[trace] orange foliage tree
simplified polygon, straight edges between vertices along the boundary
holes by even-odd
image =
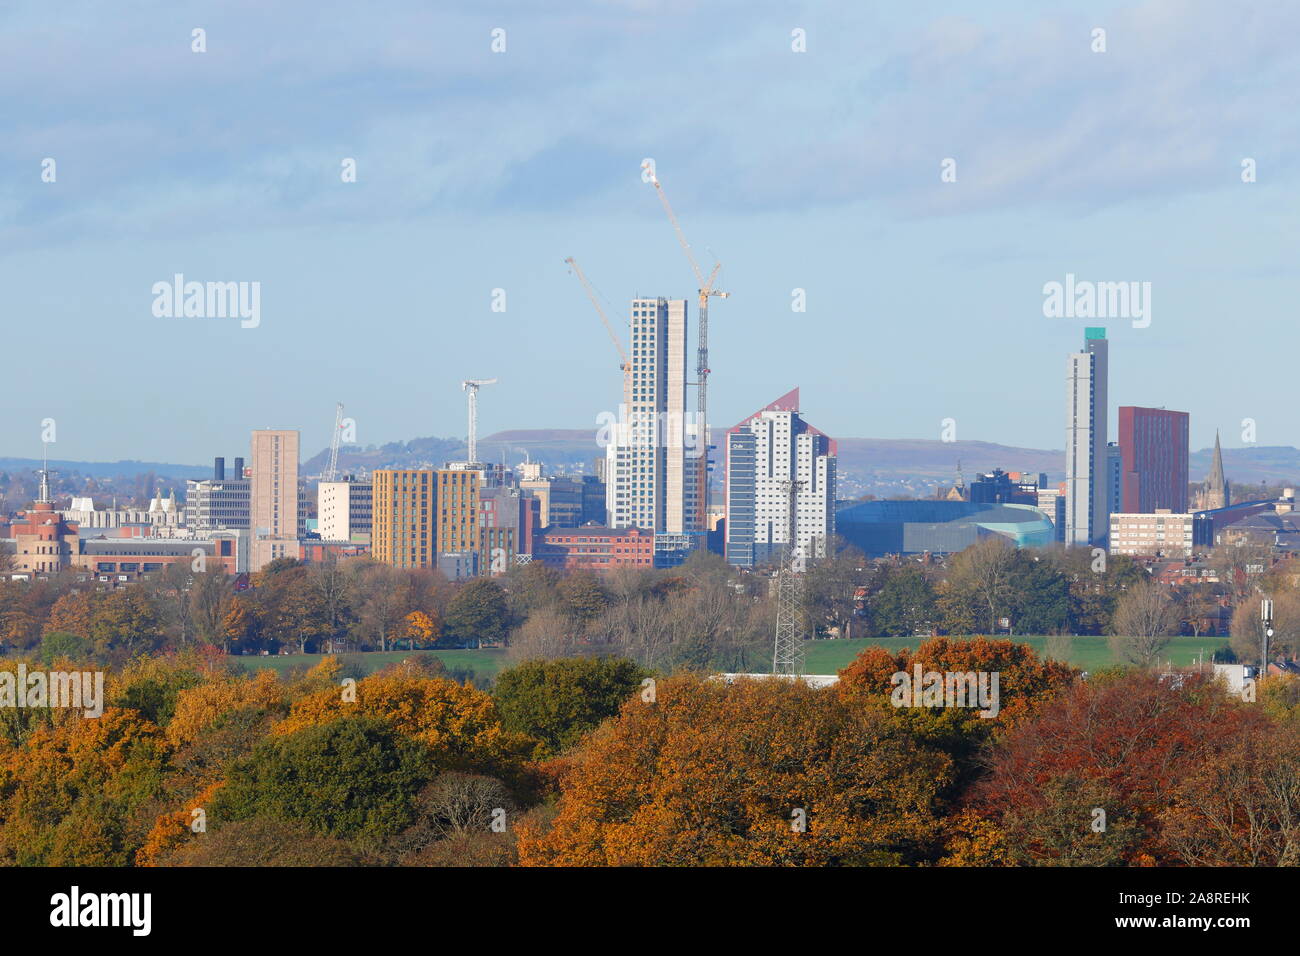
[[[795,865],[890,864],[925,857],[935,836],[940,791],[953,773],[950,758],[920,743],[878,703],[853,702],[834,691],[781,681],[741,680],[732,685],[685,675],[660,681],[653,704],[636,697],[567,757],[571,765],[561,779],[558,812],[549,828],[525,821],[519,831],[520,862],[525,865]]]
[[[452,680],[376,673],[356,683],[352,701],[343,686],[327,687],[307,694],[294,701],[288,718],[276,725],[275,734],[287,734],[347,716],[370,716],[388,721],[396,730],[425,744],[440,769],[499,771],[517,765],[536,742],[503,729],[491,695]]]

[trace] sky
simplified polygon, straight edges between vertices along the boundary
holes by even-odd
[[[353,3],[139,2],[126,5],[18,1],[0,7],[0,287],[4,288],[2,456],[39,457],[46,418],[56,422],[54,459],[195,462],[246,454],[252,428],[300,428],[305,458],[327,444],[339,400],[363,444],[466,434],[463,378],[499,378],[479,394],[480,435],[513,428],[590,428],[620,401],[618,355],[564,258],[574,256],[622,324],[632,296],[694,297],[695,279],[640,163],[649,157],[706,272],[717,259],[728,298],[710,307],[710,419],[727,426],[798,385],[805,418],[832,436],[938,439],[950,418],[957,438],[1043,448],[1063,447],[1066,356],[1093,324],[1109,329],[1111,408],[1131,403],[1190,411],[1192,447],[1239,447],[1247,418],[1260,445],[1300,445],[1286,355],[1296,339],[1300,4],[1157,0],[1127,3],[770,3],[763,0]],[[1046,317],[1043,286],[1066,278],[1151,284],[1149,320]],[[157,315],[155,285],[185,280],[260,283],[260,321]]]

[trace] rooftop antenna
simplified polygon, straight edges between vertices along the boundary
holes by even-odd
[[[43,503],[53,503],[53,499],[49,482],[48,455],[48,442],[43,442],[43,466],[40,472],[40,480],[38,496],[38,502]]]

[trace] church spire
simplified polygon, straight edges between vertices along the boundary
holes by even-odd
[[[1206,510],[1212,510],[1227,507],[1230,502],[1228,485],[1224,472],[1220,438],[1216,428],[1216,439],[1211,468],[1204,485],[1203,500],[1202,504]]]
[[[1216,428],[1216,438],[1211,468],[1207,483],[1211,491],[1220,492],[1224,491],[1225,481],[1219,432]]]

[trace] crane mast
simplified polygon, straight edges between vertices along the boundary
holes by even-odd
[[[698,290],[697,405],[697,420],[698,437],[703,446],[699,461],[697,484],[697,523],[700,530],[706,529],[710,496],[707,382],[710,371],[708,360],[708,301],[710,297],[728,298],[730,293],[716,290],[714,286],[721,264],[716,262],[710,274],[706,279],[695,257],[652,164],[647,160],[641,166],[648,174],[696,278]]]
[[[623,375],[623,401],[625,408],[630,408],[631,400],[631,364],[625,349],[600,303],[593,287],[573,257],[564,259],[581,283],[589,299],[596,310],[620,357],[619,367]]]
[[[344,406],[340,401],[336,406],[336,411],[328,463],[323,480],[332,482],[336,479],[342,429],[342,422]]]
[[[467,458],[469,463],[477,463],[477,395],[480,387],[497,383],[497,378],[481,380],[466,380],[461,383],[462,389],[468,393],[468,423]]]

